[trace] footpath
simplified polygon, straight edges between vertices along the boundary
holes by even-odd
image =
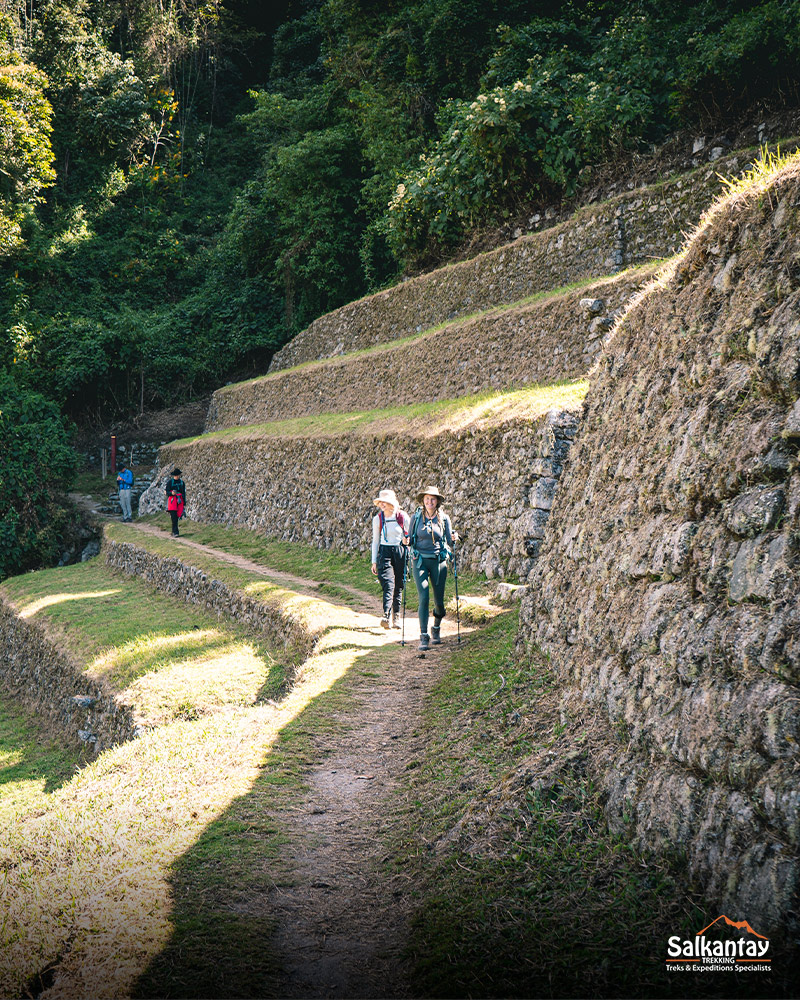
[[[288,839],[280,861],[282,880],[262,902],[263,921],[274,924],[273,946],[278,964],[276,995],[290,997],[407,997],[408,969],[403,956],[411,897],[410,888],[402,874],[389,874],[385,840],[399,807],[400,779],[424,747],[422,712],[425,693],[447,667],[450,646],[457,640],[457,625],[451,616],[442,620],[443,645],[421,655],[417,649],[418,627],[415,614],[406,617],[405,645],[401,644],[401,631],[380,628],[381,601],[354,587],[338,585],[355,598],[356,608],[331,607],[331,616],[337,620],[336,649],[349,646],[353,652],[368,646],[382,650],[345,710],[337,714],[335,731],[319,731],[312,738],[315,762],[302,778],[309,791],[302,800],[273,816]],[[264,566],[245,558],[182,537],[174,540],[177,554],[183,548],[201,552],[306,592],[319,588],[316,582]],[[152,536],[164,535],[158,528],[138,523],[137,529]]]
[[[457,641],[457,624],[450,616],[442,624],[443,645],[421,655],[417,649],[418,627],[415,614],[406,617],[405,645],[401,644],[401,631],[380,628],[380,599],[354,587],[338,585],[354,598],[354,606],[331,605],[330,616],[337,624],[335,641],[326,643],[328,653],[349,648],[353,657],[368,647],[381,651],[352,690],[353,695],[335,715],[335,728],[324,727],[311,735],[313,761],[302,777],[307,793],[272,816],[287,839],[276,868],[282,873],[257,906],[265,924],[273,925],[272,945],[277,967],[271,993],[287,997],[408,997],[409,970],[404,955],[412,890],[403,874],[391,873],[386,844],[396,814],[402,809],[400,779],[425,746],[422,716],[424,695],[447,668],[450,646]],[[176,553],[187,547],[304,591],[318,589],[316,582],[264,566],[247,559],[182,537],[174,540]],[[156,527],[140,524],[137,529],[151,535],[163,535]]]
[[[416,614],[406,613],[405,645],[398,630],[381,628],[379,595],[342,583],[330,586],[185,537],[170,540],[159,527],[110,524],[105,556],[115,544],[159,560],[165,577],[200,567],[214,587],[225,574],[212,579],[209,566],[229,565],[243,580],[261,577],[288,609],[296,599],[315,640],[311,653],[297,668],[283,697],[217,706],[198,717],[153,722],[136,740],[105,750],[35,814],[25,814],[3,835],[0,856],[17,858],[2,888],[10,942],[0,973],[1,994],[52,998],[244,995],[300,997],[409,996],[410,971],[405,958],[413,889],[392,856],[392,828],[408,822],[401,779],[424,752],[426,738],[422,718],[425,695],[446,671],[458,631],[453,615],[442,622],[443,645],[420,655]],[[121,693],[126,700],[164,692],[171,682],[169,668],[146,673]],[[147,605],[172,599],[148,585],[143,592]],[[116,570],[110,575],[124,586],[141,587],[141,580]],[[31,615],[45,631],[51,627],[45,612]],[[39,884],[34,899],[26,887],[34,876]]]

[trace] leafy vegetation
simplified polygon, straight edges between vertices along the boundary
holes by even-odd
[[[83,426],[193,398],[229,380],[263,372],[273,352],[318,315],[415,269],[443,259],[476,228],[579,189],[589,167],[658,140],[675,128],[713,118],[722,123],[758,100],[760,107],[798,101],[800,0],[665,0],[604,0],[545,4],[539,0],[291,0],[275,5],[246,0],[38,0],[1,0],[0,16],[0,368],[22,391],[39,393]],[[35,555],[22,537],[14,568]]]
[[[116,2],[49,0],[31,6],[4,0],[0,86],[8,146],[3,148],[3,304],[0,319],[6,364],[15,359],[15,375],[81,419],[174,402],[265,364],[273,350],[317,315],[395,278],[403,269],[446,252],[469,231],[540,197],[556,197],[576,189],[584,167],[651,141],[703,114],[731,111],[754,99],[796,97],[800,11],[798,2],[657,3],[646,0],[547,5],[537,2],[317,0],[276,6],[270,15],[245,0]]]
[[[19,386],[9,374],[0,370],[0,490],[0,577],[52,560],[59,550],[59,541],[66,527],[70,515],[60,495],[67,486],[76,469],[77,458],[70,446],[68,429],[56,405],[39,394]]]

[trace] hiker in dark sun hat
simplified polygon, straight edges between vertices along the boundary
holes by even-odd
[[[171,534],[175,537],[179,536],[178,523],[183,514],[186,498],[186,489],[180,468],[174,468],[166,483],[165,489],[167,501],[166,505],[171,519],[172,527]]]
[[[457,536],[453,532],[450,519],[441,506],[444,497],[435,486],[425,486],[417,495],[418,507],[410,524],[408,542],[412,557],[411,567],[419,597],[419,610],[420,637],[419,650],[428,649],[431,642],[435,645],[441,643],[440,631],[441,621],[445,615],[444,596],[447,573],[447,561]],[[433,597],[433,624],[430,635],[428,631],[431,592]]]

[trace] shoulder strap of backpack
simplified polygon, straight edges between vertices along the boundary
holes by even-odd
[[[410,544],[412,548],[416,548],[416,539],[418,528],[422,515],[422,508],[418,507],[415,512],[412,522],[411,528],[409,535]]]

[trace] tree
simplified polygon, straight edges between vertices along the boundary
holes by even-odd
[[[8,45],[8,29],[0,38],[0,258],[7,256],[20,244],[23,218],[31,207],[42,200],[41,191],[54,182],[53,157],[50,141],[52,129],[52,108],[45,96],[47,77],[33,66],[23,61],[22,56]]]
[[[0,579],[12,573],[53,561],[69,515],[62,494],[68,487],[75,472],[77,457],[70,445],[68,429],[56,406],[37,393],[20,388],[8,372],[0,372]]]

